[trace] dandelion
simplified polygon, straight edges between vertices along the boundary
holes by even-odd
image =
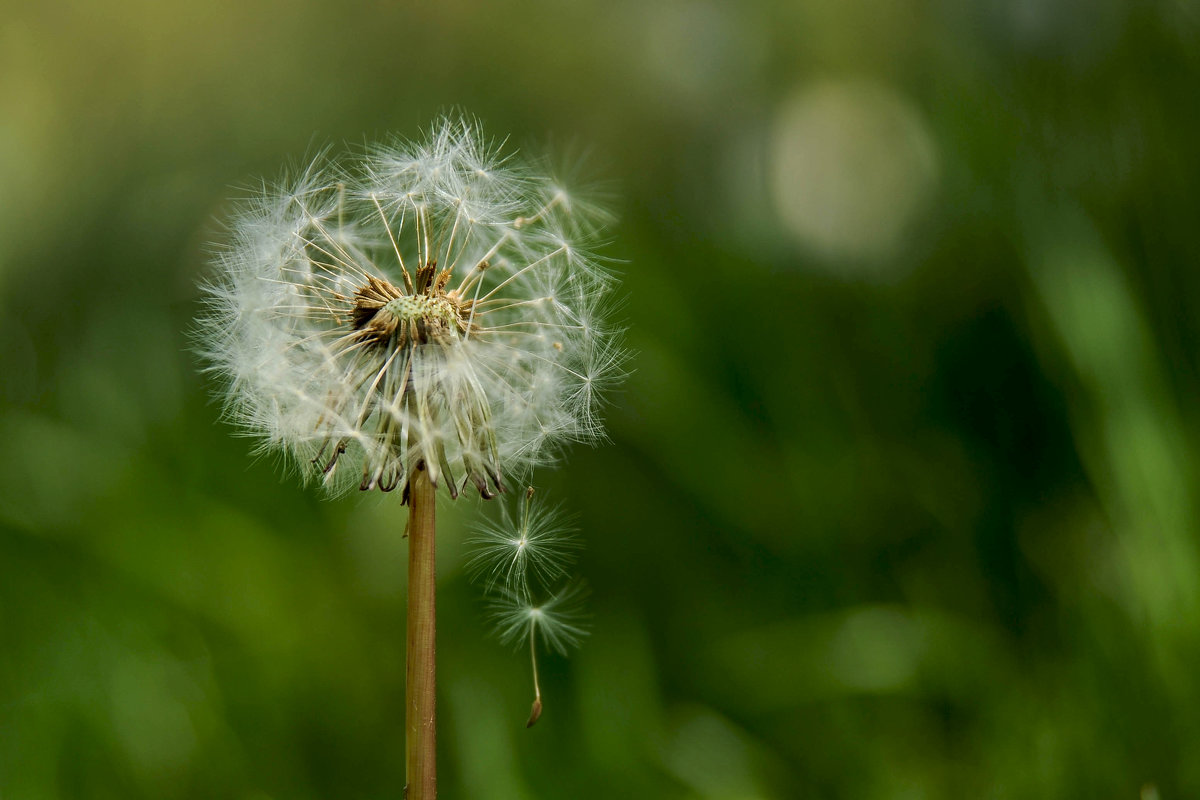
[[[437,490],[455,499],[469,484],[487,500],[537,466],[555,463],[570,442],[593,442],[604,436],[600,414],[605,390],[621,377],[624,354],[610,320],[614,278],[590,249],[608,221],[603,211],[504,151],[468,117],[439,120],[418,143],[393,139],[339,165],[325,156],[278,185],[265,186],[242,204],[231,225],[231,242],[217,257],[218,276],[206,288],[207,308],[198,325],[199,346],[210,370],[223,381],[226,414],[268,452],[283,452],[307,479],[318,481],[334,494],[352,489],[398,491],[409,507],[408,766],[410,799],[434,796],[434,533]],[[527,569],[548,577],[540,551],[538,518],[525,520],[531,549],[511,566],[522,579]]]
[[[263,449],[288,451],[303,471],[336,492],[350,488],[406,491],[414,466],[423,461],[431,483],[455,498],[469,481],[485,499],[503,491],[507,474],[523,475],[535,466],[554,462],[566,442],[593,442],[603,435],[599,412],[604,389],[622,375],[623,352],[607,319],[613,278],[587,247],[606,220],[602,212],[505,155],[468,120],[450,118],[437,124],[419,145],[396,141],[381,145],[344,171],[319,161],[297,177],[248,201],[233,224],[233,244],[219,256],[220,278],[208,288],[209,312],[201,322],[204,352],[213,370],[227,381],[227,414],[262,440]]]

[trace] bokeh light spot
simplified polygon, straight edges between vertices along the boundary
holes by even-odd
[[[906,230],[923,208],[939,176],[937,150],[921,114],[910,101],[885,85],[847,80],[816,83],[803,87],[785,100],[777,111],[770,140],[770,187],[775,207],[789,233],[823,257],[853,261],[875,261],[890,254],[901,242]]]

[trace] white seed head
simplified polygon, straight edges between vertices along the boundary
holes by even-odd
[[[590,204],[574,199],[557,183],[507,156],[467,118],[444,118],[420,142],[390,141],[339,167],[322,158],[279,186],[265,187],[243,205],[233,222],[231,242],[216,259],[219,276],[205,288],[209,307],[199,322],[201,349],[212,371],[224,378],[227,413],[268,448],[290,452],[307,476],[318,477],[332,490],[405,488],[410,471],[422,460],[434,482],[455,496],[469,480],[485,498],[503,490],[505,479],[556,459],[565,443],[602,438],[600,412],[604,390],[622,375],[625,356],[609,319],[614,278],[589,251],[606,218]]]

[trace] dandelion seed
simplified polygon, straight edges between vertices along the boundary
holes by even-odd
[[[587,591],[582,583],[572,582],[542,602],[535,604],[528,594],[505,589],[492,605],[491,614],[503,643],[511,644],[528,641],[529,645],[535,697],[526,727],[530,727],[540,719],[543,708],[537,662],[537,645],[539,635],[547,647],[563,655],[571,648],[578,645],[587,632],[583,626],[582,601]]]
[[[233,244],[218,257],[219,277],[207,289],[208,311],[200,323],[203,350],[212,371],[226,379],[227,415],[261,438],[263,448],[288,451],[305,474],[337,492],[351,488],[405,491],[413,468],[423,461],[432,482],[454,497],[470,482],[485,499],[505,490],[506,479],[555,460],[564,443],[600,439],[602,390],[621,374],[625,354],[603,312],[614,280],[588,249],[603,222],[603,214],[507,155],[467,118],[441,120],[419,144],[391,140],[341,169],[321,159],[280,187],[266,188],[245,204],[233,225]]]
[[[475,535],[466,541],[475,551],[468,563],[468,570],[474,579],[483,579],[487,591],[498,585],[519,594],[531,595],[531,578],[543,586],[564,577],[581,544],[574,528],[564,519],[559,508],[545,506],[534,499],[534,491],[531,486],[523,495],[515,512],[506,504],[501,505],[501,520],[479,523]]]
[[[546,586],[565,577],[579,546],[574,529],[566,524],[559,508],[549,508],[534,500],[535,490],[529,487],[512,512],[507,504],[500,504],[501,520],[479,526],[475,537],[468,541],[476,551],[467,565],[474,578],[485,580],[485,589],[493,594],[489,612],[502,642],[511,643],[527,639],[529,643],[535,696],[533,707],[527,726],[532,726],[542,714],[542,704],[537,661],[537,643],[539,632],[545,645],[563,654],[586,633],[580,624],[583,589],[581,584],[569,581],[563,589],[539,603],[534,599],[546,595]]]

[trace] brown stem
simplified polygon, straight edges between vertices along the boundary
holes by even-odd
[[[405,799],[410,800],[434,800],[436,796],[436,626],[435,592],[436,516],[436,488],[431,483],[426,466],[422,461],[414,471],[408,485],[409,527],[408,598],[407,607],[406,742],[406,778]]]

